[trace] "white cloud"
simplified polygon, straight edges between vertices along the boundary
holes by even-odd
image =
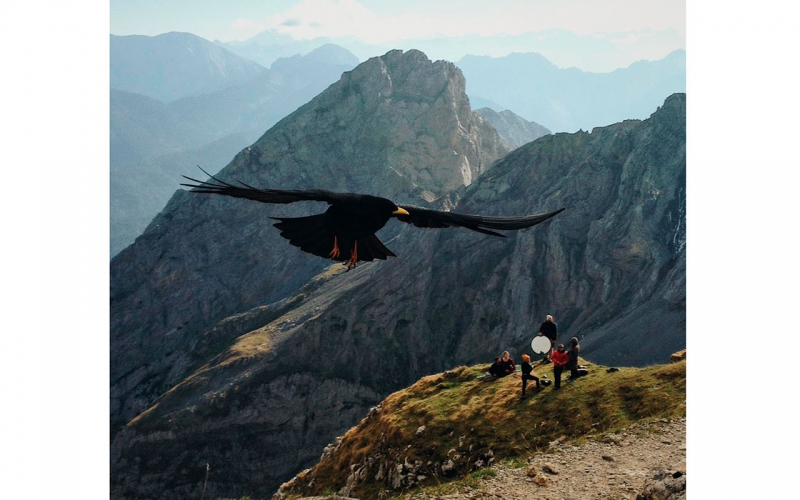
[[[278,30],[300,39],[314,38],[320,36],[335,36],[356,35],[368,41],[373,41],[372,27],[380,22],[377,16],[362,5],[353,0],[303,0],[286,11],[271,18],[271,24]]]

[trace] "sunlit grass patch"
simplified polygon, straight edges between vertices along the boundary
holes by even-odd
[[[554,391],[552,385],[537,393],[530,387],[529,397],[521,400],[521,381],[519,376],[510,376],[494,381],[478,381],[488,366],[460,367],[445,373],[425,377],[410,387],[392,394],[383,401],[381,410],[348,432],[334,455],[320,462],[308,475],[303,494],[318,494],[326,489],[339,491],[353,468],[362,468],[366,480],[357,485],[351,496],[372,497],[390,488],[389,471],[403,464],[419,464],[417,474],[425,478],[416,486],[430,494],[444,495],[460,487],[475,487],[483,478],[492,477],[491,462],[503,461],[523,468],[534,453],[548,452],[553,441],[579,443],[647,419],[685,417],[685,360],[678,363],[641,368],[625,368],[609,374],[604,367],[587,363],[590,374],[572,382],[563,381],[560,391]],[[536,374],[553,380],[552,365],[535,366]],[[449,462],[453,463],[445,474],[443,466]]]

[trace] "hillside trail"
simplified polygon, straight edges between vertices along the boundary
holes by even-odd
[[[645,482],[661,471],[686,473],[686,419],[663,420],[633,425],[617,434],[607,434],[581,445],[553,444],[547,452],[534,454],[527,466],[515,467],[501,463],[492,466],[495,476],[488,474],[482,478],[476,488],[464,486],[456,493],[441,495],[419,493],[402,497],[409,500],[447,500],[480,499],[535,500],[634,499],[645,490]]]

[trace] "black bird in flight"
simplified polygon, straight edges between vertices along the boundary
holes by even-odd
[[[285,204],[303,201],[325,201],[331,206],[322,214],[296,218],[272,218],[280,222],[273,224],[291,244],[308,253],[346,263],[349,269],[354,268],[358,261],[386,260],[389,256],[396,257],[375,235],[392,217],[420,228],[433,228],[462,227],[482,233],[502,237],[506,236],[489,229],[512,230],[530,227],[553,217],[564,209],[542,214],[517,217],[491,217],[433,210],[409,205],[399,206],[388,199],[364,194],[340,193],[323,190],[286,190],[258,189],[239,181],[240,186],[230,184],[209,175],[215,182],[204,181],[182,176],[196,184],[180,184],[192,188],[191,193],[219,194],[232,197],[249,199],[265,203]]]

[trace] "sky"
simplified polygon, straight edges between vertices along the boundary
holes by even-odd
[[[303,39],[325,36],[354,35],[367,42],[375,43],[396,40],[442,36],[515,34],[558,28],[568,30],[576,34],[613,33],[646,30],[660,31],[674,28],[685,42],[685,2],[672,0],[546,0],[530,1],[508,0],[405,0],[401,2],[388,2],[384,0],[234,0],[223,2],[212,0],[194,0],[188,15],[186,2],[170,0],[110,0],[111,33],[119,35],[140,34],[151,36],[170,31],[186,31],[211,40],[218,39],[222,41],[243,40],[265,30],[272,29]]]
[[[687,12],[687,245],[688,457],[690,498],[784,498],[796,472],[793,451],[800,447],[800,435],[793,429],[796,419],[793,356],[800,348],[795,314],[800,276],[798,216],[800,209],[796,116],[800,116],[800,83],[796,66],[796,6],[784,0],[764,0],[748,4],[717,0],[689,0]],[[4,71],[4,92],[0,92],[0,140],[4,189],[0,201],[3,241],[0,246],[0,311],[2,319],[0,382],[6,407],[0,432],[4,452],[2,497],[21,498],[108,497],[109,277],[108,261],[109,53],[108,33],[123,29],[109,12],[121,3],[116,0],[38,1],[3,3],[0,9],[0,54]],[[181,19],[179,3],[160,0],[164,13],[145,9],[149,2],[124,2],[139,5],[144,18]],[[264,23],[264,10],[221,21],[229,24],[240,18]],[[780,343],[768,344],[762,341],[769,332],[784,334]],[[174,24],[171,29],[201,32],[196,26]],[[288,11],[294,2],[270,2]],[[192,2],[198,12],[210,2]],[[201,37],[229,37],[209,31]]]
[[[609,56],[608,63],[585,69],[610,71],[641,59],[657,60],[676,49],[685,49],[686,41],[685,0],[540,0],[530,1],[508,0],[406,0],[402,2],[371,0],[279,0],[275,1],[237,0],[222,2],[211,0],[194,0],[188,10],[185,2],[170,0],[110,0],[111,33],[115,35],[135,34],[152,36],[171,31],[189,32],[207,39],[225,42],[245,40],[265,30],[273,30],[300,39],[353,36],[369,44],[384,44],[406,40],[445,37],[518,35],[549,30],[565,30],[591,43],[593,39],[606,42],[621,52],[618,57]],[[497,57],[525,49],[510,42],[506,50],[494,46],[490,51],[474,41],[465,42],[463,54],[442,54],[453,61],[467,53]],[[566,66],[581,63],[581,58],[552,54]],[[576,43],[574,51],[585,50],[586,43]]]

